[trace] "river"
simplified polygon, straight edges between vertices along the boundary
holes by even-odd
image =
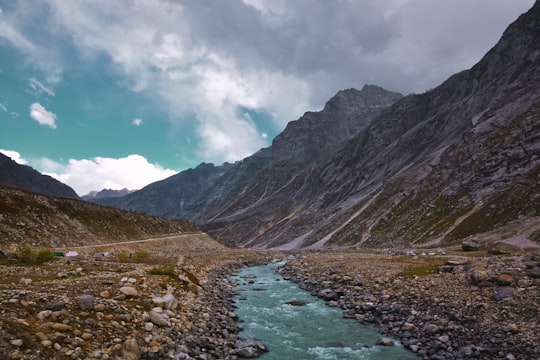
[[[394,341],[394,346],[379,346],[375,344],[382,336],[374,328],[359,324],[356,320],[343,318],[341,309],[327,306],[324,301],[299,288],[297,284],[285,280],[273,270],[282,263],[273,264],[242,269],[233,279],[238,285],[239,295],[234,299],[237,307],[235,311],[241,321],[239,325],[243,329],[238,336],[259,339],[269,348],[269,352],[262,355],[259,359],[381,359],[419,359],[414,354],[404,349],[398,341]]]

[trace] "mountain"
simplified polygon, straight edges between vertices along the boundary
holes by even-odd
[[[61,196],[63,197],[78,198],[78,196],[72,188],[49,176],[40,173],[29,166],[18,164],[10,158],[1,153],[0,154],[0,184],[48,195]]]
[[[310,182],[320,169],[322,165],[334,155],[340,147],[355,136],[386,108],[401,98],[401,94],[385,90],[377,86],[367,85],[362,90],[350,89],[341,91],[328,101],[323,110],[319,112],[307,112],[298,120],[290,122],[284,131],[274,139],[272,145],[237,163],[218,166],[211,164],[202,164],[195,168],[184,171],[169,178],[149,185],[142,189],[119,199],[99,199],[99,203],[161,216],[191,219],[195,219],[200,223],[216,223],[224,221],[243,219],[250,222],[252,213],[256,211],[267,212],[275,210],[302,189],[301,184]]]
[[[516,238],[537,239],[540,232],[540,22],[540,3],[536,2],[532,9],[507,28],[501,39],[474,67],[453,76],[436,88],[423,94],[407,96],[393,105],[343,148],[322,170],[319,178],[294,205],[283,208],[283,215],[258,220],[263,231],[247,244],[260,247],[308,247],[355,246],[370,247],[400,245],[450,245],[463,238],[493,231],[496,239]],[[216,229],[215,233],[243,233],[242,224],[233,223]]]
[[[154,236],[165,234],[175,234],[199,232],[198,228],[192,223],[181,220],[165,219],[146,215],[127,212],[113,208],[90,203],[81,200],[63,197],[48,196],[10,187],[0,186],[0,247],[4,250],[26,245],[33,247],[63,247],[100,244],[129,240],[145,239]]]
[[[360,91],[352,89],[340,92],[319,112],[309,112],[289,125],[273,142],[272,146],[225,168],[206,164],[147,187],[113,202],[116,206],[167,216],[193,219],[208,232],[241,247],[270,248],[296,248],[420,246],[454,245],[469,237],[519,241],[539,241],[540,231],[540,1],[509,26],[498,43],[472,68],[454,75],[432,91],[403,97],[374,86],[366,86]]]
[[[126,195],[136,190],[130,190],[126,188],[123,189],[119,190],[108,189],[104,189],[100,191],[93,191],[81,197],[83,200],[90,201],[92,202],[94,199],[109,198],[121,197]]]

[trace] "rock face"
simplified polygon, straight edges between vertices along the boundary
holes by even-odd
[[[435,89],[422,94],[403,97],[374,86],[342,91],[329,101],[321,112],[308,112],[299,120],[291,122],[269,147],[237,163],[218,167],[203,165],[129,195],[114,205],[134,210],[167,216],[193,219],[207,232],[242,247],[275,248],[373,247],[410,244],[439,245],[460,244],[463,239],[497,229],[502,233],[511,227],[528,241],[537,241],[540,228],[540,27],[540,3],[536,2],[532,9],[509,26],[498,43],[472,68],[454,75]]]
[[[260,230],[253,220],[253,214],[272,217],[278,212],[284,203],[288,203],[306,190],[307,186],[315,181],[322,166],[335,155],[342,146],[364,129],[384,110],[401,98],[400,94],[385,90],[377,86],[367,85],[362,90],[350,89],[341,91],[328,101],[323,110],[319,112],[307,112],[298,120],[290,122],[285,130],[275,138],[271,147],[263,149],[239,162],[216,167],[211,164],[202,164],[194,169],[190,169],[121,198],[96,200],[101,203],[162,216],[195,219],[214,235],[229,238],[235,243],[242,239],[245,247]],[[242,225],[243,229],[250,234],[241,239],[233,238],[231,233],[221,228],[232,222]]]
[[[47,195],[61,196],[63,197],[78,198],[78,196],[72,188],[49,176],[43,175],[29,166],[18,164],[10,158],[1,153],[0,154],[0,184],[22,189]]]

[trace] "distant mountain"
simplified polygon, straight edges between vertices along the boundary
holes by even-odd
[[[136,190],[130,190],[126,188],[119,190],[108,189],[104,189],[100,191],[93,191],[81,197],[82,199],[87,201],[91,201],[91,202],[96,199],[107,198],[112,198],[121,197],[126,195],[135,191]]]
[[[96,200],[102,204],[112,205],[125,209],[143,212],[155,215],[179,218],[196,219],[200,222],[211,222],[251,213],[255,209],[262,211],[274,211],[275,205],[268,207],[268,201],[279,203],[291,200],[287,189],[300,192],[303,183],[315,175],[323,164],[336,154],[337,150],[362,130],[386,108],[401,98],[401,94],[385,90],[377,86],[369,85],[360,90],[352,89],[341,91],[328,101],[323,110],[319,112],[308,112],[299,119],[289,123],[284,131],[274,139],[271,147],[262,149],[255,154],[237,163],[218,166],[211,164],[202,164],[195,168],[184,171],[169,178],[149,185],[142,189],[119,199],[104,199]]]
[[[48,195],[60,196],[65,197],[78,198],[78,196],[72,188],[49,176],[42,174],[28,166],[19,164],[4,154],[0,153],[0,184]]]
[[[275,247],[287,248],[368,247],[451,245],[465,238],[487,236],[493,239],[517,238],[535,241],[540,237],[540,3],[536,2],[530,10],[509,26],[498,43],[472,68],[454,75],[435,89],[422,94],[403,97],[374,86],[366,86],[360,91],[352,89],[340,92],[319,112],[309,112],[296,121],[291,122],[269,147],[237,163],[224,166],[202,165],[118,199],[108,199],[114,206],[166,216],[193,219],[207,232],[242,247],[268,248]]]

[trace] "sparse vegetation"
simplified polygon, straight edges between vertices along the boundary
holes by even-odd
[[[17,249],[15,256],[16,260],[13,264],[18,265],[38,265],[54,260],[54,251],[51,249],[45,248],[37,250],[32,249],[30,246],[24,245]]]
[[[131,259],[134,262],[140,262],[144,263],[150,260],[150,253],[148,250],[144,249],[138,249],[132,254]]]
[[[172,277],[176,277],[175,268],[175,266],[171,264],[160,267],[155,267],[151,268],[148,272],[149,275],[159,275]]]

